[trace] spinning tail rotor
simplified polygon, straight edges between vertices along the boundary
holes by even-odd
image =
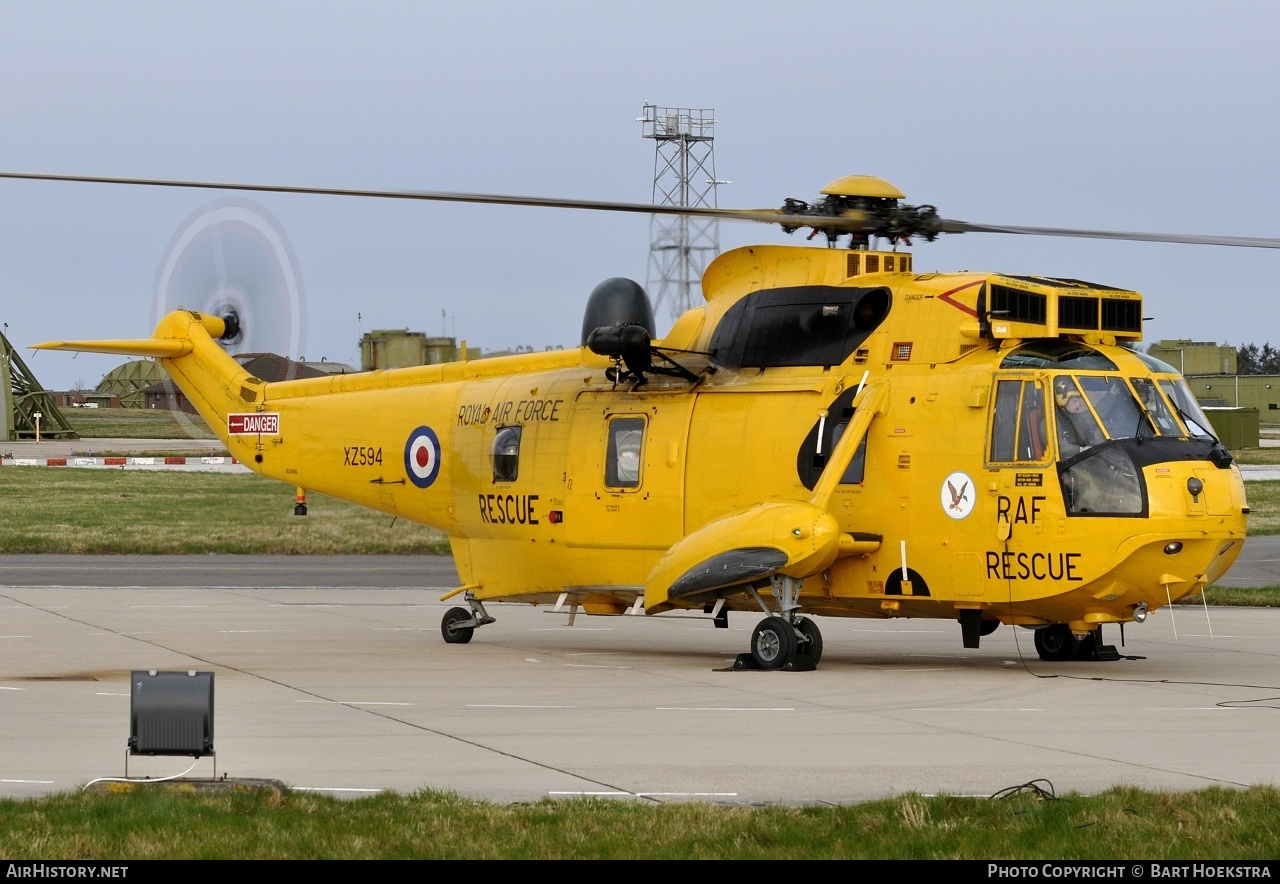
[[[187,218],[168,246],[157,273],[153,299],[153,326],[174,309],[184,308],[223,318],[228,330],[219,343],[229,353],[273,353],[297,360],[305,351],[305,297],[296,259],[281,226],[264,207],[241,197],[226,197],[201,206]]]

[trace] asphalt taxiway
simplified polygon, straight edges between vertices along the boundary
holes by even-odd
[[[756,616],[732,615],[726,630],[697,615],[579,617],[521,606],[492,606],[499,622],[480,629],[468,645],[446,645],[440,637],[441,593],[457,584],[450,559],[426,557],[126,557],[0,556],[0,796],[29,796],[77,789],[92,780],[125,773],[131,670],[207,670],[215,672],[215,760],[203,758],[188,775],[279,779],[291,787],[347,796],[435,787],[501,803],[590,794],[652,801],[845,804],[903,793],[986,795],[1033,780],[1048,780],[1058,792],[1094,793],[1118,785],[1185,791],[1211,786],[1280,785],[1280,760],[1272,740],[1280,694],[1280,610],[1180,607],[1127,627],[1120,661],[1048,664],[1036,658],[1030,631],[1001,627],[973,651],[961,648],[958,624],[949,621],[821,619],[826,652],[817,672],[724,672],[747,644]],[[1260,537],[1248,542],[1242,564],[1280,584],[1280,544]],[[129,773],[157,777],[183,773],[189,758],[129,758]]]

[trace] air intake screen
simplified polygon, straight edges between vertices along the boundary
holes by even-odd
[[[1088,297],[1073,297],[1064,295],[1059,298],[1059,311],[1058,323],[1060,328],[1071,328],[1095,330],[1098,328],[1098,299]]]
[[[1102,329],[1108,331],[1140,332],[1142,323],[1141,310],[1141,302],[1136,300],[1102,299]]]
[[[992,318],[1045,325],[1046,319],[1046,296],[1038,293],[1028,292],[992,284],[990,298]]]

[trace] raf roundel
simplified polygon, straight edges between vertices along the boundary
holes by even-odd
[[[426,488],[432,485],[439,474],[441,450],[438,438],[432,429],[422,425],[411,433],[406,444],[404,456],[406,472],[413,484],[420,488]]]

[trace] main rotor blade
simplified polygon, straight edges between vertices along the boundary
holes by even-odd
[[[381,190],[231,183],[202,181],[10,172],[0,172],[0,178],[13,179],[113,184],[295,194],[558,208],[740,220],[779,225],[788,230],[811,228],[832,232],[876,235],[877,221],[868,213],[852,211],[837,215],[789,213],[771,209],[744,210],[607,201],[473,193]],[[1152,233],[984,224],[938,218],[932,225],[936,233],[959,233],[972,232],[1221,246],[1280,249],[1280,239],[1273,238]]]
[[[780,213],[773,209],[743,210],[622,202],[475,193],[381,190],[231,183],[185,180],[176,180],[12,172],[0,172],[0,178],[14,179],[203,189],[372,198],[578,209],[649,214],[664,214],[734,219],[805,226],[804,219]],[[839,225],[843,219],[830,219]]]
[[[939,232],[950,233],[978,232],[1023,235],[1152,242],[1256,248],[1280,249],[1280,239],[1275,238],[1129,232],[1080,229],[977,224],[963,221],[939,220]]]

